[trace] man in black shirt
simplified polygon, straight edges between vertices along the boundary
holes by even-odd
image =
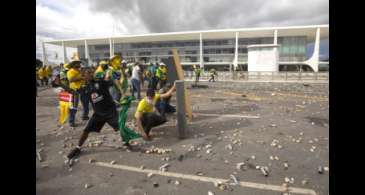
[[[109,87],[113,85],[113,81],[107,77],[100,79],[93,79],[93,75],[89,70],[85,74],[85,78],[88,82],[87,87],[86,85],[86,90],[92,102],[93,108],[94,108],[94,112],[87,124],[80,138],[77,146],[69,153],[67,157],[71,159],[79,155],[81,151],[81,147],[88,137],[90,132],[100,132],[105,123],[108,123],[115,131],[119,131],[118,122],[118,115],[117,111],[116,106],[110,93],[109,92]],[[128,144],[125,145],[129,146]]]

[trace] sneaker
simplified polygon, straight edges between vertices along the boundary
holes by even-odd
[[[67,156],[68,159],[71,159],[77,156],[81,153],[81,150],[79,148],[75,148],[72,150],[71,151]]]

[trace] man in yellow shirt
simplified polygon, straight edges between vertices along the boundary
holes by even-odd
[[[155,127],[160,125],[166,122],[167,121],[165,117],[160,115],[155,112],[156,111],[155,106],[156,102],[161,98],[167,98],[171,96],[176,87],[175,82],[173,86],[168,92],[161,94],[155,94],[155,92],[152,88],[148,88],[146,93],[146,97],[141,100],[138,104],[137,109],[135,115],[137,130],[142,136],[144,140],[150,140],[151,138],[149,134],[152,127]]]
[[[46,85],[47,87],[48,83],[48,75],[46,70],[46,66],[44,66],[40,68],[38,72],[39,79],[41,80],[41,84],[42,86]]]
[[[70,62],[69,66],[70,68],[67,72],[67,78],[69,82],[69,87],[72,91],[73,98],[72,99],[72,105],[70,109],[70,113],[69,122],[71,128],[76,127],[75,122],[75,118],[79,101],[79,91],[81,87],[85,82],[84,78],[82,76],[80,71],[81,65],[81,61],[77,60],[73,60],[75,61]]]

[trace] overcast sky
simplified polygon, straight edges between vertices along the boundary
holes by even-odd
[[[42,58],[41,40],[63,39],[92,37],[122,34],[132,34],[165,32],[232,28],[263,27],[295,25],[304,25],[329,24],[329,0],[36,0],[36,35],[37,45],[36,56]],[[62,51],[60,48],[47,46],[49,60],[62,61]],[[68,50],[68,56],[71,56],[74,50]],[[55,59],[57,52],[59,60]]]

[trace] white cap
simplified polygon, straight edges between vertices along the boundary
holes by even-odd
[[[125,59],[124,61],[123,59],[121,63],[126,63]]]
[[[166,64],[165,65],[162,61],[159,65],[163,66],[167,65]]]

